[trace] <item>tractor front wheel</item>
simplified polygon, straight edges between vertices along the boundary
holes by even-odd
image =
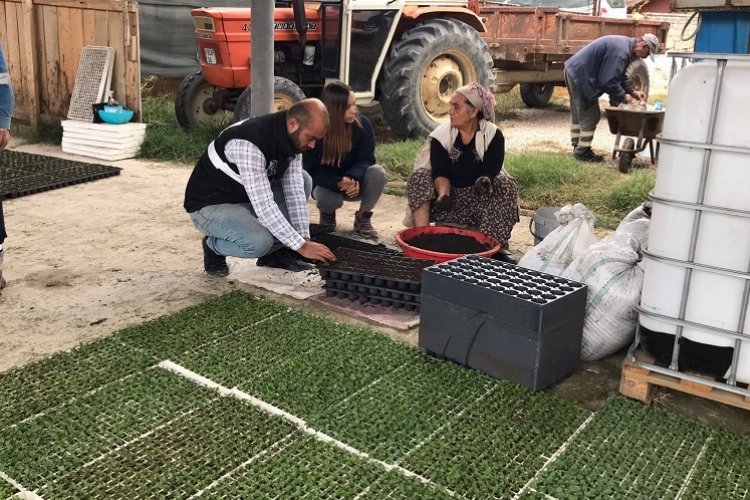
[[[386,120],[397,135],[403,138],[427,136],[436,126],[449,121],[450,99],[457,88],[475,81],[488,88],[494,81],[492,70],[493,62],[487,45],[475,30],[463,22],[451,19],[431,19],[405,32],[399,41],[394,44],[384,65],[381,82],[381,103]]]
[[[274,95],[273,112],[285,110],[306,97],[302,90],[295,83],[288,79],[281,77],[274,77]],[[251,117],[252,86],[248,86],[242,93],[238,99],[236,104],[234,117],[236,122]]]
[[[201,71],[197,70],[186,77],[181,83],[177,91],[175,102],[175,111],[178,122],[183,129],[188,130],[194,127],[208,126],[223,127],[230,123],[232,115],[230,111],[225,108],[227,91],[212,85],[206,80]]]

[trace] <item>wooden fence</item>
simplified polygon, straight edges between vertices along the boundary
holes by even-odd
[[[140,59],[138,13],[137,3],[123,0],[0,0],[0,39],[7,61],[16,99],[14,117],[33,126],[41,122],[55,124],[66,118],[83,48],[88,45],[108,46],[114,48],[115,56],[112,83],[115,99],[136,112],[136,119],[140,120],[141,103],[140,86]]]

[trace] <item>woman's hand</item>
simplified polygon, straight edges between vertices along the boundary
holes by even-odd
[[[474,191],[477,196],[483,197],[490,196],[493,192],[492,182],[489,177],[485,176],[480,176],[475,182],[474,187]]]
[[[359,193],[359,182],[352,178],[348,177],[344,177],[336,184],[339,188],[347,197],[351,198],[356,197]]]

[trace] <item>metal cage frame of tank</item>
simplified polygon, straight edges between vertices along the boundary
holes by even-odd
[[[750,398],[750,385],[747,389],[737,386],[736,374],[741,341],[746,341],[745,348],[750,348],[750,336],[742,333],[748,320],[747,313],[750,296],[750,259],[748,263],[747,272],[743,273],[728,269],[695,263],[697,242],[703,211],[750,218],[750,211],[731,209],[709,206],[702,203],[705,198],[708,172],[712,151],[718,150],[750,154],[750,148],[717,145],[713,143],[722,86],[725,71],[728,61],[750,62],[750,55],[671,52],[666,55],[672,58],[670,81],[676,72],[685,67],[688,61],[695,59],[716,61],[716,85],[713,94],[706,143],[696,143],[665,138],[660,135],[656,139],[666,144],[695,147],[704,149],[700,179],[698,203],[677,202],[658,198],[651,191],[649,198],[656,203],[691,209],[698,213],[693,222],[688,260],[684,261],[653,255],[644,248],[643,253],[653,260],[658,260],[682,267],[686,269],[678,318],[661,315],[644,310],[639,304],[636,308],[640,315],[676,325],[671,361],[668,368],[637,359],[636,354],[641,342],[640,318],[637,323],[635,339],[628,352],[626,360],[630,365],[642,368],[654,373],[665,375],[684,381],[700,384]],[[722,329],[687,321],[685,319],[692,275],[694,269],[738,277],[745,280],[745,284],[736,331]],[[696,328],[733,339],[734,349],[726,383],[712,380],[680,371],[678,365],[680,346],[679,342],[684,327]]]

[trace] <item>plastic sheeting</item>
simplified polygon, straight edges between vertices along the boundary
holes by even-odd
[[[191,14],[192,9],[202,7],[250,7],[251,0],[214,0],[210,1],[186,0],[175,2],[171,0],[138,0],[139,12],[142,76],[153,75],[168,77],[183,77],[200,67],[197,57],[197,41]]]

